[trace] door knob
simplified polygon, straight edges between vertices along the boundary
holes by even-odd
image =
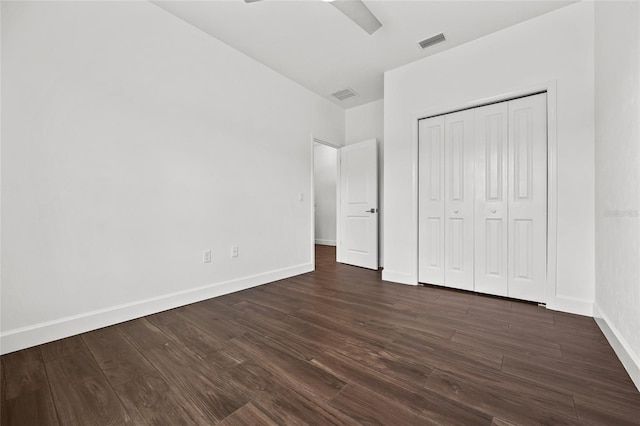
[[[371,209],[364,212],[369,213],[376,213],[377,211],[377,209],[373,208],[371,208]]]
[[[497,212],[495,211],[497,210],[493,209],[492,208],[491,213],[495,214]]]
[[[456,215],[457,214],[459,213],[459,209],[458,211],[457,209],[453,211]]]

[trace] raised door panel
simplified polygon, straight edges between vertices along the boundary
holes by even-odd
[[[508,197],[509,219],[509,271],[508,296],[520,299],[545,302],[546,279],[547,229],[547,136],[546,109],[546,93],[513,100],[508,102],[509,116],[509,186]]]
[[[508,292],[508,237],[507,220],[508,216],[507,187],[508,116],[507,103],[500,103],[474,109],[475,179],[475,291],[491,294],[506,296]]]
[[[444,116],[419,120],[419,270],[418,276],[419,282],[440,285],[444,285],[444,260],[445,256],[444,247],[444,158]]]
[[[445,259],[444,286],[468,290],[474,290],[474,260],[473,256],[474,244],[474,164],[473,127],[474,114],[473,109],[445,115],[444,166],[444,181]]]

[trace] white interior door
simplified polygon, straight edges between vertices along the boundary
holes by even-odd
[[[340,262],[371,269],[378,269],[378,197],[377,154],[377,141],[373,139],[346,146],[340,149],[340,210],[341,220],[338,247]]]
[[[419,282],[440,285],[444,285],[445,269],[444,261],[445,251],[444,244],[445,240],[444,207],[444,189],[445,169],[444,164],[445,150],[444,146],[445,130],[445,120],[443,116],[419,120],[419,261],[419,267],[418,276]]]
[[[547,134],[546,111],[546,93],[514,100],[508,102],[509,118],[509,149],[508,153],[509,173],[508,205],[509,213],[508,217],[509,265],[508,296],[519,299],[544,302],[546,285],[547,221]]]
[[[474,162],[473,128],[474,116],[473,109],[445,115],[444,169],[445,173],[444,184],[445,201],[444,206],[444,221],[445,225],[444,236],[444,263],[445,267],[444,276],[444,286],[467,290],[474,290],[474,284]]]
[[[475,291],[504,296],[508,296],[508,227],[507,223],[508,211],[507,194],[508,178],[507,152],[508,148],[508,104],[504,102],[475,109],[475,141],[476,177],[475,192],[476,196],[475,217]]]

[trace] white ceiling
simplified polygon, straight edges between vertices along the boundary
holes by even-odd
[[[344,108],[349,108],[383,98],[383,72],[470,41],[569,4],[572,1],[450,1],[436,1],[364,0],[368,7],[383,24],[382,28],[370,36],[333,6],[321,0],[307,0],[289,1],[269,0],[247,3],[243,0],[211,1],[152,1],[158,6]],[[417,42],[442,31],[447,38],[446,42],[421,50]],[[359,95],[341,102],[330,94],[348,87]]]

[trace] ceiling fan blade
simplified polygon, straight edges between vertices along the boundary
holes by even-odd
[[[335,0],[330,3],[344,14],[369,34],[371,35],[380,28],[382,24],[361,0]]]

